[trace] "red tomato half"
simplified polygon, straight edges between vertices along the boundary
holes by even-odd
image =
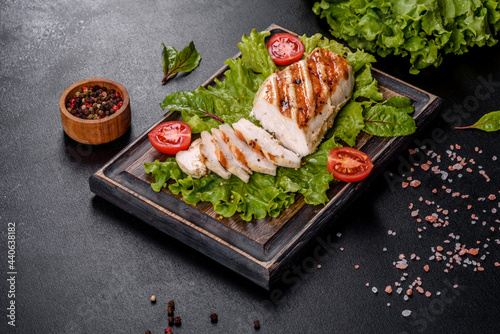
[[[270,55],[274,62],[278,65],[288,65],[299,60],[302,56],[305,50],[304,45],[301,40],[297,37],[291,34],[287,33],[278,33],[271,37],[267,44],[267,48]]]
[[[358,150],[348,147],[336,147],[329,152],[327,166],[328,170],[333,176],[335,178],[341,181],[350,182],[357,182],[363,179],[369,175],[374,165],[368,155]]]
[[[191,142],[191,129],[188,124],[180,121],[171,121],[162,123],[155,127],[148,135],[150,141],[154,148],[163,153],[171,155],[175,155],[178,151],[185,150],[188,148]]]

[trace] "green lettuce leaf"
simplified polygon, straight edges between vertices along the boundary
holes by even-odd
[[[173,157],[169,157],[165,162],[161,162],[157,160],[152,163],[144,163],[145,172],[152,175],[155,179],[155,182],[151,184],[153,191],[159,192],[162,188],[166,186],[167,181],[171,179],[178,180],[185,176],[186,176],[182,171]]]
[[[335,122],[333,126],[333,136],[338,139],[342,140],[350,146],[352,147],[355,146],[357,137],[360,132],[365,126],[363,114],[363,107],[361,103],[351,100],[342,108],[336,117]]]
[[[360,48],[384,57],[390,54],[405,56],[409,56],[410,62],[410,73],[417,74],[423,69],[430,66],[439,66],[443,59],[443,55],[448,53],[462,54],[475,46],[492,46],[498,42],[494,35],[500,30],[500,5],[498,1],[490,0],[378,0],[367,1],[359,0],[354,1],[342,0],[323,0],[313,5],[313,12],[326,20],[334,37],[344,40],[353,48]]]
[[[242,53],[241,58],[246,67],[254,71],[254,72],[264,74],[266,77],[275,72],[277,68],[270,56],[265,43],[265,38],[270,35],[269,31],[258,32],[254,28],[249,36],[244,35],[241,42],[237,44]]]

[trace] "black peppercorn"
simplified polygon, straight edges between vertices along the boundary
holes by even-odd
[[[169,326],[170,326],[174,325],[174,321],[175,323],[174,318],[175,317],[170,317],[172,316],[168,317],[168,322]]]
[[[150,330],[146,330],[145,333],[146,334],[151,334],[151,331]]]
[[[169,300],[167,303],[168,306],[174,308],[175,308],[175,302],[173,300]]]
[[[181,318],[178,316],[174,318],[174,323],[176,326],[180,326],[181,324]]]
[[[213,323],[217,323],[218,321],[218,315],[216,313],[212,313],[210,316],[211,322]]]
[[[254,327],[256,330],[260,329],[260,322],[259,320],[255,320],[254,323]]]
[[[174,308],[170,306],[167,308],[167,312],[169,316],[173,316],[174,312]]]

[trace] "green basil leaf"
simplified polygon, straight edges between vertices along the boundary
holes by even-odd
[[[396,107],[380,104],[364,109],[365,126],[363,130],[364,131],[372,135],[385,137],[402,136],[413,134],[416,129],[415,120],[405,112],[401,112]]]
[[[170,46],[166,46],[162,42],[163,48],[163,72],[165,76],[168,74],[170,68],[172,68],[176,66],[176,62],[178,61],[178,52],[175,48]],[[171,78],[176,75],[175,74],[172,76],[171,74]]]
[[[500,130],[500,111],[495,111],[484,115],[477,122],[472,125],[464,127],[456,127],[456,129],[466,129],[473,128],[482,130],[487,132],[491,132]]]
[[[189,45],[184,48],[179,54],[176,49],[169,46],[165,46],[162,42],[163,48],[163,67],[164,77],[162,81],[163,84],[166,84],[168,80],[176,76],[180,72],[190,72],[196,68],[199,64],[201,57],[200,53],[195,49],[194,43],[192,40]]]

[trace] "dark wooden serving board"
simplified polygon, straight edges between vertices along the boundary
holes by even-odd
[[[375,166],[369,177],[361,182],[349,184],[343,182],[332,185],[328,192],[329,202],[324,206],[307,205],[301,195],[296,195],[296,202],[276,218],[269,217],[249,222],[243,221],[238,215],[220,220],[209,202],[204,202],[194,206],[185,203],[180,196],[174,195],[167,189],[157,193],[151,189],[151,177],[144,172],[143,162],[152,162],[156,159],[162,161],[167,157],[158,152],[150,145],[147,134],[153,127],[163,121],[180,119],[180,113],[170,112],[111,160],[89,179],[91,191],[167,234],[177,239],[267,289],[280,278],[281,274],[299,252],[332,222],[333,218],[353,200],[379,174],[384,171],[390,162],[413,140],[413,136],[388,138],[372,137],[364,133],[358,139],[357,148],[368,154],[372,159]],[[396,95],[406,96],[411,99],[415,109],[414,116],[418,129],[422,129],[426,123],[430,121],[441,103],[441,99],[373,68],[373,75],[378,80],[380,89],[385,98]],[[214,83],[214,78],[223,79],[223,74],[229,67],[224,66],[202,85],[206,86]],[[268,28],[272,33],[289,31],[273,24]]]

